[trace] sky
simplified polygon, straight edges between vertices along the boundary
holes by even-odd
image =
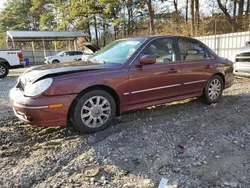
[[[200,0],[200,10],[201,16],[206,15],[211,15],[213,4],[212,2],[215,2],[215,0]],[[186,0],[179,0],[178,4],[178,8],[180,8],[184,11],[185,10],[185,6]],[[157,10],[161,10],[161,7],[165,7],[166,6],[162,6],[162,4],[169,5],[169,3],[155,3],[155,1],[153,0],[153,4],[156,4]],[[0,0],[0,11],[2,10],[4,6],[4,2],[8,1],[6,0]],[[173,10],[173,4],[170,4],[169,8],[171,10]],[[216,2],[215,4],[217,5]],[[215,8],[217,8],[216,6]],[[163,8],[165,9],[167,8]]]
[[[7,0],[0,0],[0,10],[2,10],[4,5],[4,2]]]

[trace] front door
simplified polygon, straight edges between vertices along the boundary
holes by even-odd
[[[202,92],[208,79],[216,72],[216,59],[210,54],[208,49],[201,43],[198,41],[193,39],[183,38],[179,38],[178,40],[178,44],[180,55],[181,62],[182,66],[182,80],[181,93],[182,95],[191,94],[193,93]]]
[[[158,38],[149,43],[146,47],[133,63],[130,67],[129,72],[129,92],[127,93],[129,96],[128,104],[131,105],[159,100],[168,98],[176,96],[180,94],[181,72],[181,63],[176,61],[176,46],[173,38]],[[139,60],[142,55],[152,55],[156,56],[156,63],[148,65],[141,65]]]

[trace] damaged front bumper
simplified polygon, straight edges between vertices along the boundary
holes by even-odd
[[[44,96],[42,95],[36,98],[32,98],[24,96],[22,89],[16,88],[11,89],[9,95],[10,100],[10,104],[12,107],[15,114],[19,119],[28,123],[32,125],[41,126],[63,126],[67,124],[68,113],[70,106],[76,95],[51,96]],[[62,105],[56,105],[60,103]]]

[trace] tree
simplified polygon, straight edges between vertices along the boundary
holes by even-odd
[[[243,16],[244,8],[244,0],[239,0],[238,14],[240,18],[241,17]]]
[[[32,23],[30,15],[29,10],[31,6],[31,1],[29,0],[11,0],[7,2],[6,1],[4,10],[0,13],[0,48],[4,48],[5,46],[5,41],[6,31],[9,30],[31,30],[33,27],[33,23]]]
[[[197,32],[199,30],[200,20],[199,5],[199,0],[195,0],[195,14],[196,28]]]
[[[249,13],[250,5],[250,0],[247,0],[246,15],[250,14]]]
[[[147,0],[147,6],[149,14],[150,22],[150,34],[153,35],[155,34],[154,19],[154,11],[152,5],[152,1],[151,0]]]
[[[192,34],[194,34],[195,30],[195,21],[194,8],[194,0],[191,0],[191,8],[190,6],[191,10],[191,20]]]
[[[186,25],[188,22],[188,12],[189,0],[186,0],[186,17],[185,15],[186,21]]]
[[[230,23],[233,30],[235,29],[235,21],[234,20],[229,13],[227,8],[225,7],[227,6],[223,6],[221,0],[217,0],[218,5],[219,7],[226,17],[229,23]]]

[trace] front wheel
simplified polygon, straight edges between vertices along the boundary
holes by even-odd
[[[78,130],[82,133],[91,133],[99,131],[104,129],[108,127],[111,123],[115,116],[116,112],[116,104],[112,96],[108,93],[102,90],[94,90],[85,94],[78,99],[77,98],[77,102],[71,111],[70,117],[73,124],[76,128]]]
[[[218,75],[216,75],[211,78],[210,79],[207,83],[204,92],[204,96],[207,104],[217,103],[220,99],[222,95],[223,89],[223,79]]]
[[[9,72],[9,69],[7,65],[3,63],[0,62],[0,78],[3,78],[7,76]]]
[[[59,60],[53,60],[52,63],[55,64],[60,63]]]

